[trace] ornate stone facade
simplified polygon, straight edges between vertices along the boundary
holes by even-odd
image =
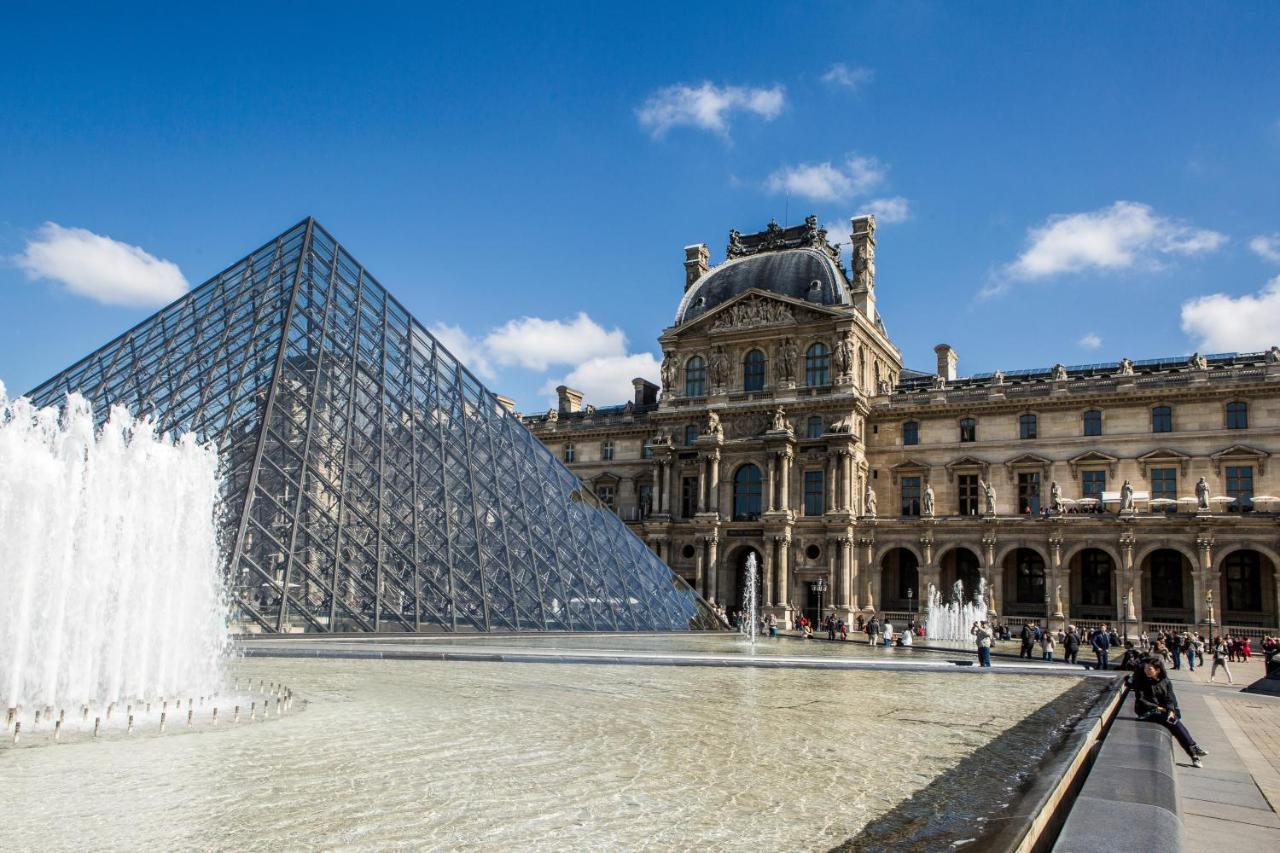
[[[760,600],[781,619],[833,611],[849,620],[858,612],[919,610],[931,587],[974,594],[980,580],[1001,619],[1094,624],[1205,624],[1274,629],[1280,609],[1280,503],[1263,499],[1280,491],[1271,455],[1280,451],[1280,350],[1253,353],[1022,370],[957,378],[955,350],[939,344],[935,373],[907,371],[875,308],[875,218],[861,216],[851,222],[853,273],[847,272],[816,222],[747,235],[731,232],[726,262],[708,268],[705,245],[686,248],[690,272],[675,323],[662,332],[662,391],[637,379],[635,401],[585,412],[567,388],[560,411],[525,419],[530,428],[704,596],[733,610],[742,601],[743,563],[754,552],[762,566]]]

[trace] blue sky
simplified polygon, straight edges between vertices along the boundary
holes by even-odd
[[[758,230],[772,217],[795,224],[809,213],[844,227],[855,212],[879,210],[879,308],[908,366],[930,368],[938,341],[957,347],[962,372],[1266,347],[1280,342],[1280,10],[1275,3],[1191,4],[736,3],[529,5],[220,4],[189,17],[165,4],[108,7],[7,3],[0,50],[0,377],[14,394],[28,389],[306,215],[314,215],[427,325],[438,329],[500,391],[529,411],[547,408],[549,388],[570,377],[599,405],[625,400],[636,372],[655,372],[656,336],[671,321],[683,287],[683,245],[706,241],[721,260],[728,229]]]

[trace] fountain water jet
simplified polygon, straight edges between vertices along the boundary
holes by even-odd
[[[758,564],[754,553],[750,553],[747,557],[745,565],[746,580],[744,595],[742,620],[745,631],[748,635],[753,651],[759,632],[759,604],[757,592]]]
[[[89,701],[107,705],[108,720],[113,702],[171,695],[178,690],[216,692],[228,646],[226,606],[217,541],[217,509],[220,486],[217,450],[186,435],[175,440],[146,419],[136,419],[122,408],[113,408],[102,428],[97,430],[90,405],[78,395],[69,395],[64,409],[37,409],[24,399],[8,401],[0,384],[0,542],[5,550],[0,568],[0,672],[0,698],[8,708],[29,709]]]
[[[927,638],[931,644],[937,642],[956,643],[966,647],[976,647],[971,630],[973,623],[988,620],[988,611],[985,595],[985,579],[980,579],[977,591],[972,601],[966,601],[962,581],[954,583],[952,601],[945,603],[936,587],[930,585],[926,626]]]

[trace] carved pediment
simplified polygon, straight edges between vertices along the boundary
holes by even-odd
[[[1090,450],[1069,459],[1068,464],[1072,479],[1078,479],[1080,466],[1106,465],[1108,478],[1114,478],[1116,469],[1119,459],[1114,456],[1094,450]]]
[[[905,475],[923,474],[927,475],[930,469],[930,465],[926,462],[925,462],[910,457],[889,468],[892,479],[892,483],[896,485],[899,481],[900,476]]]
[[[1042,477],[1046,477],[1052,463],[1051,459],[1032,453],[1022,453],[1004,462],[1008,478],[1012,481],[1018,469],[1039,469]]]
[[[1148,478],[1150,468],[1157,465],[1177,465],[1181,476],[1186,477],[1191,457],[1174,449],[1166,448],[1160,448],[1137,457],[1144,478]]]
[[[748,290],[688,324],[685,330],[696,329],[712,333],[719,333],[774,326],[778,327],[818,321],[840,316],[834,312],[793,299],[753,288]]]
[[[956,471],[978,471],[983,480],[989,480],[989,462],[972,456],[963,456],[946,464],[945,469],[947,473],[948,481],[953,481]]]
[[[1240,444],[1236,444],[1215,453],[1210,456],[1216,474],[1221,474],[1221,468],[1224,463],[1254,464],[1258,465],[1258,475],[1265,474],[1266,461],[1270,454],[1265,451]]]

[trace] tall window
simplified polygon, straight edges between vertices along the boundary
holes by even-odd
[[[653,446],[647,443],[642,446],[642,459],[652,459],[654,456]]]
[[[977,474],[962,474],[957,476],[957,484],[959,499],[959,513],[963,516],[970,516],[979,514],[979,490]]]
[[[1098,410],[1089,410],[1084,413],[1083,418],[1083,436],[1098,436],[1102,435],[1102,413]]]
[[[1172,432],[1172,414],[1171,407],[1165,406],[1152,407],[1152,433],[1163,433]]]
[[[573,443],[567,443],[564,447],[563,454],[563,458],[566,463],[570,463],[574,462],[575,456],[575,449]]]
[[[820,470],[805,470],[804,475],[804,516],[821,516],[824,511],[824,472]]]
[[[733,516],[735,520],[754,520],[760,517],[762,505],[762,476],[759,468],[753,464],[746,464],[739,468],[734,476],[734,507]]]
[[[1111,558],[1106,553],[1096,549],[1087,549],[1081,556],[1081,587],[1082,605],[1109,606],[1112,602],[1112,582],[1113,566]]]
[[[1016,557],[1016,579],[1017,601],[1022,604],[1041,604],[1045,602],[1045,564],[1039,554],[1029,549],[1023,548],[1018,550]]]
[[[1151,604],[1152,608],[1179,609],[1184,608],[1183,585],[1183,555],[1170,549],[1161,549],[1152,554],[1149,561],[1151,580]]]
[[[902,429],[902,437],[904,445],[919,445],[919,426],[918,422],[912,421],[903,422]]]
[[[1039,472],[1020,472],[1017,479],[1018,497],[1018,513],[1035,515],[1040,513],[1040,494],[1041,476]]]
[[[694,356],[686,362],[685,373],[685,395],[691,397],[706,396],[706,371],[705,360],[700,356]]]
[[[653,507],[653,485],[650,483],[639,484],[637,494],[639,515],[642,519],[647,518],[652,511]]]
[[[976,441],[976,420],[972,418],[963,418],[959,423],[959,439],[961,443],[971,443]]]
[[[1230,512],[1248,512],[1252,510],[1252,498],[1254,493],[1253,478],[1253,468],[1249,466],[1226,467],[1226,495],[1236,500],[1227,506]]]
[[[1024,414],[1019,417],[1019,435],[1020,439],[1035,439],[1037,436],[1037,418],[1035,414]]]
[[[1177,468],[1157,468],[1150,471],[1151,494],[1152,499],[1163,499],[1171,501],[1177,501]],[[1176,504],[1171,504],[1162,505],[1169,511],[1175,510]]]
[[[612,511],[615,511],[615,487],[611,484],[601,484],[595,488],[596,495],[605,506]]]
[[[1226,407],[1226,429],[1248,429],[1248,407],[1246,402],[1237,401],[1228,403]]]
[[[681,482],[681,516],[686,519],[693,518],[697,512],[698,484],[698,477],[682,477]]]
[[[1086,498],[1095,498],[1101,500],[1106,484],[1106,472],[1102,470],[1081,471],[1082,496]]]
[[[743,367],[743,385],[744,391],[750,392],[763,390],[765,383],[765,357],[762,351],[752,349],[745,357]]]
[[[901,481],[901,515],[906,516],[919,516],[921,511],[920,503],[921,493],[921,477],[903,477]]]
[[[601,459],[605,461],[610,461],[614,459],[614,443],[610,440],[606,440],[601,443]]]
[[[1232,552],[1225,560],[1223,566],[1223,572],[1226,589],[1226,609],[1233,611],[1263,611],[1262,599],[1261,567],[1257,552],[1246,550]]]
[[[812,439],[820,438],[823,433],[823,421],[821,416],[812,416],[807,419],[806,426],[806,437]]]
[[[806,353],[806,384],[811,387],[818,386],[825,386],[830,384],[829,373],[830,358],[828,349],[825,344],[818,342],[809,347]]]
[[[690,424],[685,426],[684,443],[687,447],[693,445],[696,441],[698,437],[698,427],[694,424]]]

